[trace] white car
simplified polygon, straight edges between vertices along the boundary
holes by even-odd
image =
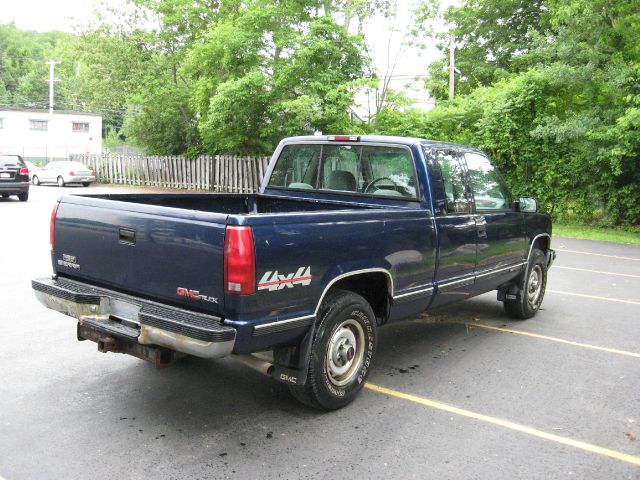
[[[31,162],[25,160],[24,162],[27,167],[29,171],[29,180],[32,181],[33,175],[40,171],[41,169],[42,168],[36,165]]]
[[[56,161],[48,164],[38,171],[32,177],[32,184],[37,185],[48,183],[55,183],[61,187],[70,184],[81,184],[85,187],[87,187],[96,180],[95,172],[81,164],[83,163],[72,161]]]

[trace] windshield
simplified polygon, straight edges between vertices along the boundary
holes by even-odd
[[[24,167],[25,164],[21,157],[17,155],[0,155],[0,167]]]
[[[269,187],[303,190],[311,190],[391,197],[397,197],[413,200],[417,199],[417,193],[413,161],[409,151],[401,147],[334,144],[292,144],[284,147],[277,161],[269,181]]]

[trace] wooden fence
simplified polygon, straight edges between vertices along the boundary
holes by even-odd
[[[170,188],[224,192],[252,193],[258,190],[269,161],[269,157],[246,157],[221,155],[211,156],[201,156],[191,159],[180,156],[131,156],[111,155],[76,155],[72,160],[81,162],[95,171],[99,182],[132,185],[144,185]]]

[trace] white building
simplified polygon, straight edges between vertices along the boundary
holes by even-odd
[[[102,117],[98,114],[64,111],[55,111],[50,115],[48,111],[36,110],[16,110],[0,108],[0,152],[18,154],[29,160],[55,160],[68,159],[71,154],[101,154],[102,122]]]

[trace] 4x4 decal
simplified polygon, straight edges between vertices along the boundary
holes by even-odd
[[[312,278],[310,270],[310,265],[306,267],[301,267],[294,273],[282,275],[277,271],[268,271],[264,273],[258,284],[258,290],[267,290],[272,291],[281,290],[285,288],[292,288],[296,285],[308,286],[311,282]]]

